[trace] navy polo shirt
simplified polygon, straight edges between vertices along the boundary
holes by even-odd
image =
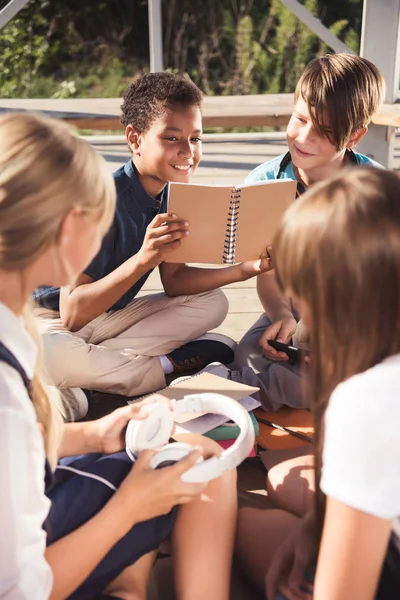
[[[139,180],[133,163],[130,159],[125,165],[121,167],[113,174],[116,186],[117,194],[116,210],[112,226],[104,238],[100,251],[84,272],[95,280],[99,280],[113,271],[141,249],[147,227],[157,214],[167,212],[167,186],[156,199],[149,195],[142,186]],[[41,287],[36,290],[34,297],[43,307],[59,310],[59,288]],[[108,310],[121,310],[138,294],[151,272],[151,269],[145,274]]]

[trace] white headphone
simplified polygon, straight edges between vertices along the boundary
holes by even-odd
[[[227,396],[216,393],[189,394],[179,401],[172,400],[173,412],[167,404],[157,403],[144,405],[148,416],[144,421],[131,420],[128,425],[126,433],[126,453],[134,461],[141,449],[158,449],[150,464],[152,468],[167,466],[180,460],[192,451],[193,447],[189,444],[177,442],[167,444],[173,430],[174,424],[174,415],[185,413],[205,413],[222,414],[239,425],[240,433],[234,444],[218,457],[213,457],[200,461],[184,473],[181,477],[183,481],[196,483],[209,481],[218,477],[225,471],[236,468],[250,454],[255,442],[255,434],[253,424],[247,411],[236,401]]]

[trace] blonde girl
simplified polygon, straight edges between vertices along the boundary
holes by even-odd
[[[275,242],[278,279],[283,290],[299,303],[300,311],[309,331],[311,348],[310,381],[317,440],[315,462],[317,494],[308,493],[316,500],[316,510],[309,511],[301,518],[284,511],[244,512],[240,518],[238,541],[240,556],[260,586],[267,571],[266,587],[268,599],[274,600],[278,587],[287,600],[312,597],[316,600],[391,600],[400,597],[400,437],[400,180],[396,173],[359,166],[314,187],[288,211]],[[320,541],[314,586],[311,580]],[[256,544],[249,544],[252,533],[257,540]]]
[[[230,473],[207,486],[183,483],[179,476],[198,459],[203,450],[199,449],[179,463],[158,471],[149,468],[150,452],[143,452],[133,467],[123,449],[124,431],[129,420],[146,418],[145,405],[141,404],[120,409],[97,421],[64,425],[59,422],[51,407],[47,391],[40,378],[37,344],[26,301],[39,285],[68,286],[99,250],[102,238],[112,221],[115,203],[115,188],[100,156],[62,124],[46,118],[27,114],[13,114],[0,118],[0,531],[0,597],[7,600],[60,598],[87,599],[106,594],[125,600],[145,599],[148,579],[158,545],[171,534],[177,598],[192,599],[208,597],[228,600],[231,553],[236,515],[235,472]],[[205,446],[205,454],[215,449]],[[61,456],[68,457],[57,464]]]

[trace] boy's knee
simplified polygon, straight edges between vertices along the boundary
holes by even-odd
[[[237,346],[235,350],[235,364],[239,367],[244,366],[248,366],[248,358],[250,349],[252,345],[248,341],[246,334],[240,341]]]
[[[206,293],[204,295],[205,301],[207,298],[207,314],[206,318],[207,330],[216,328],[224,321],[227,315],[229,308],[229,303],[227,298],[223,291],[218,289]]]
[[[66,357],[65,346],[62,336],[49,334],[43,334],[41,338],[43,353],[43,372],[45,381],[50,385],[54,385],[57,387],[62,387],[63,383],[67,379],[68,371],[73,368],[74,362],[71,357],[67,361]]]
[[[258,342],[258,336],[245,335],[239,343],[235,351],[235,363],[237,367],[249,366],[257,372],[261,370],[258,363],[263,360],[262,350]]]

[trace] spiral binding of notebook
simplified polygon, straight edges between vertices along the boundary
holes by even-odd
[[[232,192],[229,207],[226,231],[225,235],[224,248],[222,259],[222,263],[227,264],[234,264],[236,256],[237,236],[238,223],[239,219],[240,201],[240,197],[241,189],[235,188]]]

